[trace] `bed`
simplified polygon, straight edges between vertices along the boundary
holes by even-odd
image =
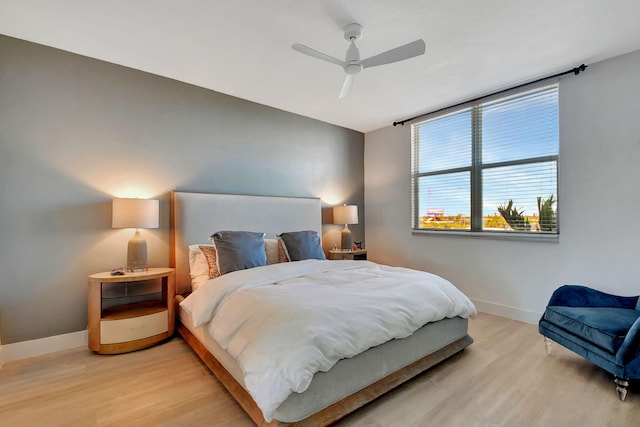
[[[209,235],[220,230],[247,230],[264,232],[267,239],[285,231],[308,230],[322,235],[321,204],[320,199],[178,192],[171,192],[170,241],[171,266],[176,269],[178,330],[180,334],[258,426],[328,425],[447,358],[461,351],[473,342],[467,331],[468,322],[466,317],[456,316],[426,323],[406,337],[389,340],[350,357],[342,358],[325,372],[315,373],[304,391],[292,393],[274,409],[266,412],[247,389],[253,390],[243,374],[238,357],[212,337],[212,322],[204,323],[188,303],[181,304],[192,289],[189,260],[189,247],[209,243]],[[304,263],[321,270],[335,269],[337,275],[364,271],[365,262],[368,269],[377,270],[388,268],[364,261],[308,261],[263,267],[242,274],[257,278],[257,273],[280,274],[288,269],[301,268]],[[411,270],[404,270],[400,273],[411,274]],[[466,314],[475,313],[475,307]]]

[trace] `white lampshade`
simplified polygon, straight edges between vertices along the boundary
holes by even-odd
[[[118,198],[112,200],[112,228],[159,228],[159,201],[146,199]]]
[[[333,214],[334,224],[358,224],[358,205],[344,205],[342,206],[337,206],[333,208]]]
[[[147,243],[142,237],[138,229],[141,228],[159,228],[159,200],[121,198],[112,200],[112,228],[136,228],[136,231],[132,239],[128,241],[127,254],[127,271],[145,271],[148,269],[147,264]]]

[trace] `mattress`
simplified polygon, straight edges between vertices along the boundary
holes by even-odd
[[[427,324],[405,339],[393,340],[370,349],[352,358],[341,360],[327,372],[316,373],[308,389],[302,393],[292,393],[274,413],[274,419],[284,422],[292,422],[299,421],[362,389],[396,371],[454,342],[467,336],[468,320],[460,317],[456,317]],[[234,378],[244,388],[243,376],[240,369],[233,358],[217,344],[209,334],[205,325],[195,328],[189,313],[178,305],[178,315],[181,322],[197,338]],[[183,297],[177,296],[179,303]],[[469,337],[469,344],[473,341]]]

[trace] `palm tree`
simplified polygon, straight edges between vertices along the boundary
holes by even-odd
[[[529,231],[531,227],[528,219],[523,216],[524,210],[518,211],[518,209],[513,206],[513,201],[510,199],[506,205],[499,205],[497,209],[498,211],[512,229],[518,231]]]
[[[547,231],[551,232],[556,231],[557,222],[556,215],[554,211],[553,206],[556,202],[552,193],[543,203],[541,197],[537,197],[537,201],[539,216],[539,222],[541,231]]]

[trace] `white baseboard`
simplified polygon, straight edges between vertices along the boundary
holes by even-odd
[[[9,344],[4,344],[0,349],[0,368],[2,364],[2,361],[6,362],[63,350],[85,346],[87,346],[88,340],[87,330],[80,331],[33,340]]]
[[[499,304],[475,299],[472,298],[472,302],[475,304],[478,311],[495,315],[532,324],[537,324],[543,313],[539,313],[514,307]]]

